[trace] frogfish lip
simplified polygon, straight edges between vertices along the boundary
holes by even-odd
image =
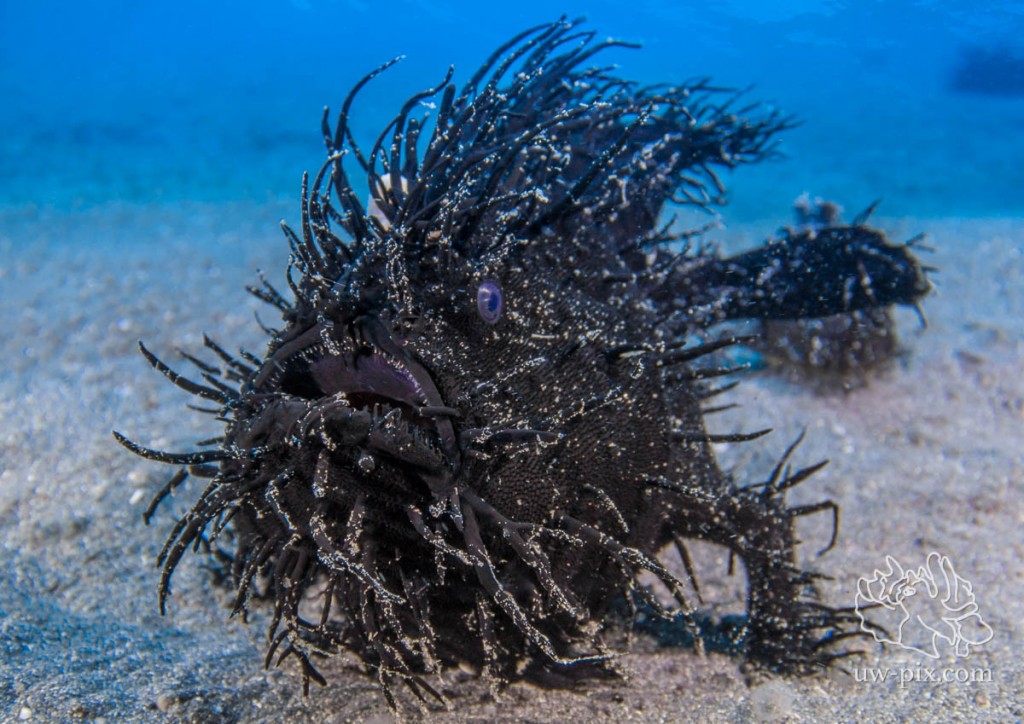
[[[427,398],[418,380],[401,361],[374,346],[356,346],[349,340],[333,339],[324,334],[322,326],[317,324],[282,345],[278,348],[253,382],[254,389],[258,392],[277,390],[294,396],[312,400],[333,396],[339,393],[353,397],[353,405],[363,407],[355,400],[379,402],[389,401],[413,407],[427,404]]]
[[[352,354],[328,355],[309,363],[308,370],[311,379],[324,395],[333,395],[340,392],[351,398],[365,396],[406,404],[413,407],[427,404],[426,396],[414,376],[399,363],[378,352],[357,353]]]

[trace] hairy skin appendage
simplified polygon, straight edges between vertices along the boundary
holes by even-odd
[[[431,677],[449,665],[468,665],[495,682],[568,670],[598,674],[618,652],[610,634],[632,610],[691,618],[696,613],[688,540],[704,540],[726,547],[744,563],[750,583],[741,651],[751,666],[798,675],[820,670],[844,654],[840,641],[859,632],[852,612],[817,601],[813,573],[798,563],[793,521],[807,514],[839,514],[833,503],[787,506],[785,493],[825,464],[790,470],[795,442],[765,477],[741,485],[719,470],[711,444],[754,439],[768,431],[719,436],[705,427],[706,402],[720,391],[713,379],[737,371],[721,366],[720,349],[747,341],[712,329],[731,319],[800,319],[917,303],[931,288],[910,244],[894,244],[862,221],[792,233],[732,258],[715,255],[657,221],[667,202],[714,208],[724,192],[717,172],[766,158],[789,119],[753,106],[738,115],[727,108],[733,95],[706,85],[639,87],[592,63],[605,46],[574,23],[561,21],[526,31],[499,48],[460,90],[445,76],[439,85],[409,99],[371,147],[358,145],[348,125],[354,97],[386,64],[355,85],[332,126],[322,119],[328,158],[313,179],[303,178],[299,231],[284,227],[292,252],[287,297],[265,282],[251,291],[282,314],[264,356],[232,355],[207,338],[215,364],[192,357],[198,382],[178,375],[144,347],[146,360],[224,421],[224,435],[184,454],[151,450],[114,433],[133,453],[179,467],[146,514],[190,475],[210,481],[191,509],[174,527],[160,556],[162,611],[173,571],[191,547],[222,561],[235,592],[234,615],[263,604],[272,611],[267,662],[294,657],[308,686],[318,658],[348,652],[377,677],[392,706],[396,683],[444,703]],[[645,571],[657,577],[675,597],[679,608],[666,611],[639,579]],[[658,552],[676,545],[690,576],[681,581],[657,562]],[[352,183],[353,173],[365,176],[370,201]]]

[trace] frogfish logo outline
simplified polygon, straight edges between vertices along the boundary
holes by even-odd
[[[885,558],[886,570],[876,569],[871,576],[863,576],[858,579],[855,607],[861,630],[871,634],[876,641],[916,651],[932,659],[940,658],[944,649],[953,649],[958,658],[970,656],[971,647],[981,646],[993,638],[994,631],[980,616],[971,583],[956,572],[949,557],[934,551],[928,555],[925,564],[916,569],[905,568],[891,555]],[[870,610],[871,620],[864,614]]]

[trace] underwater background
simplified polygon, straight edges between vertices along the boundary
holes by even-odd
[[[763,372],[747,377],[728,401],[744,405],[715,418],[716,432],[775,428],[768,442],[720,450],[725,467],[743,474],[770,469],[785,446],[806,428],[800,460],[833,462],[793,495],[797,503],[833,498],[844,511],[839,546],[813,564],[835,578],[822,588],[830,603],[852,603],[859,576],[869,576],[890,555],[915,566],[933,550],[950,556],[973,590],[994,639],[970,655],[970,666],[991,672],[983,683],[781,679],[751,689],[730,656],[696,657],[669,644],[640,646],[625,682],[600,682],[583,692],[542,691],[518,684],[493,703],[479,682],[462,682],[455,714],[444,719],[677,721],[946,719],[1007,721],[1024,719],[1024,537],[1024,181],[1024,3],[958,0],[616,1],[491,4],[449,1],[57,2],[0,2],[0,583],[0,720],[390,721],[373,681],[342,663],[329,673],[330,687],[304,698],[292,668],[262,670],[263,626],[226,623],[225,596],[194,561],[177,573],[168,616],[160,617],[156,601],[159,545],[200,485],[192,481],[144,527],[141,512],[165,480],[163,469],[127,454],[109,435],[115,428],[151,446],[177,450],[218,431],[183,408],[187,400],[138,356],[137,339],[179,363],[174,351],[201,348],[204,330],[229,347],[261,350],[266,341],[252,315],[272,312],[244,292],[259,267],[280,283],[289,251],[277,223],[298,221],[301,172],[317,170],[324,156],[319,120],[326,104],[335,113],[351,85],[387,59],[406,58],[360,92],[351,119],[356,137],[369,145],[410,95],[438,82],[451,63],[461,84],[501,42],[532,25],[584,15],[597,34],[640,43],[643,49],[609,49],[601,58],[642,84],[708,77],[791,114],[800,124],[781,134],[780,156],[725,176],[730,200],[712,237],[731,251],[757,244],[791,219],[793,201],[805,193],[841,203],[847,219],[882,198],[872,222],[897,242],[928,232],[939,293],[924,300],[925,330],[911,310],[898,310],[902,355],[861,387],[822,390]],[[697,551],[707,600],[719,610],[742,610],[743,586],[727,581],[722,551]],[[872,671],[919,672],[928,666],[964,666],[962,657],[933,662],[911,651],[889,648],[867,658]],[[829,520],[815,520],[806,531],[812,549],[829,535]]]
[[[107,202],[261,200],[295,195],[301,171],[320,163],[319,119],[323,105],[338,105],[349,85],[384,61],[403,54],[407,59],[366,88],[356,110],[356,130],[371,137],[393,114],[398,100],[436,82],[452,62],[458,83],[510,34],[560,15],[586,16],[598,35],[642,43],[642,51],[614,50],[604,58],[620,64],[622,75],[643,82],[675,82],[708,75],[723,86],[753,89],[750,97],[771,102],[805,122],[783,139],[787,160],[739,175],[730,214],[748,219],[778,214],[803,190],[862,207],[879,196],[901,214],[959,213],[968,215],[1019,213],[1024,203],[1020,132],[1024,124],[1024,6],[1017,2],[926,1],[662,2],[519,2],[512,4],[399,0],[386,4],[316,0],[233,2],[42,2],[0,4],[0,203],[6,206],[33,205],[67,208]],[[1002,53],[1003,61],[967,67],[978,48]]]

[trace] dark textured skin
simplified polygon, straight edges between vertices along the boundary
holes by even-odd
[[[236,359],[208,341],[223,367],[202,366],[206,385],[181,378],[143,348],[148,360],[181,387],[215,402],[226,421],[225,440],[212,450],[178,454],[153,451],[117,437],[134,452],[181,467],[151,508],[190,472],[212,482],[171,535],[162,556],[161,606],[173,571],[188,548],[199,544],[229,562],[240,614],[254,597],[267,598],[274,609],[268,658],[295,656],[309,680],[317,656],[348,651],[376,675],[393,705],[392,683],[405,682],[416,695],[440,698],[428,676],[444,666],[468,662],[498,683],[526,671],[597,671],[614,651],[605,636],[621,603],[658,607],[637,576],[650,570],[673,591],[684,614],[693,613],[692,588],[663,569],[655,557],[665,545],[697,538],[726,546],[743,560],[750,580],[744,654],[753,665],[807,674],[843,653],[832,647],[852,626],[848,613],[816,602],[812,574],[797,565],[792,520],[835,506],[787,507],[784,493],[820,466],[783,474],[784,462],[758,485],[742,487],[719,471],[710,444],[720,439],[705,430],[701,404],[714,393],[703,357],[735,341],[707,342],[713,324],[738,317],[807,317],[917,301],[929,287],[912,253],[862,225],[838,227],[815,237],[779,241],[735,258],[667,251],[671,237],[654,225],[668,200],[713,207],[722,189],[715,170],[761,160],[786,120],[770,113],[746,119],[727,112],[722,94],[699,85],[640,89],[588,64],[599,46],[568,22],[529,30],[500,49],[460,93],[447,82],[411,100],[367,155],[348,132],[349,96],[333,129],[323,122],[329,159],[311,185],[304,181],[301,233],[287,231],[297,275],[289,301],[267,284],[252,291],[283,312],[264,359]],[[500,286],[503,307],[499,320],[488,324],[477,309],[477,290],[487,280]],[[363,165],[373,202],[364,207],[348,176]],[[437,103],[437,122],[425,125],[409,116],[427,96]],[[867,263],[879,270],[871,280],[860,272]]]
[[[823,392],[860,387],[892,364],[902,352],[892,307],[862,305],[856,311],[813,317],[791,315],[781,318],[761,317],[758,336],[750,345],[762,353],[765,364],[793,380],[808,384]],[[910,261],[911,250],[934,251],[923,242],[923,235],[910,241],[903,247],[892,247],[888,256],[876,255],[870,264],[854,264],[859,276],[871,278],[870,293],[890,298],[903,299],[912,304],[920,292],[913,288],[899,290],[896,285],[908,285],[915,281],[900,273],[916,262]],[[775,235],[779,243],[799,246],[801,240],[825,234],[830,245],[842,242],[833,233],[844,226],[840,220],[841,208],[835,203],[803,195],[794,205],[795,225],[783,228]],[[859,215],[845,233],[851,236],[851,228],[868,232],[864,225],[877,203]],[[863,294],[864,284],[845,284],[848,295]],[[923,314],[918,307],[922,328],[926,323]],[[827,264],[833,263],[830,255]]]

